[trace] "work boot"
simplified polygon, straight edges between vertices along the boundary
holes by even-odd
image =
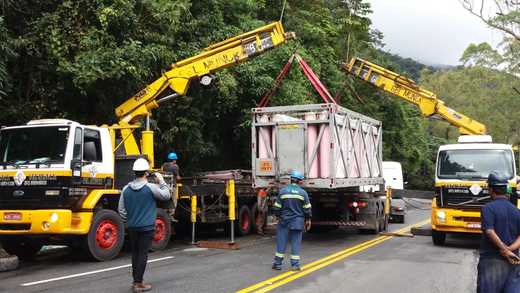
[[[133,292],[144,292],[149,291],[153,288],[152,287],[150,284],[146,284],[142,282],[140,283],[134,283],[133,288]]]
[[[279,264],[273,263],[272,268],[274,270],[281,270],[282,268],[281,264]]]

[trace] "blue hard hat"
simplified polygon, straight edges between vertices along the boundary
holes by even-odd
[[[169,160],[177,160],[178,158],[177,154],[174,152],[170,152],[167,157]]]
[[[508,179],[502,172],[496,171],[492,171],[489,175],[487,180],[488,186],[493,187],[504,187],[508,186]]]
[[[300,172],[295,170],[290,173],[290,178],[293,179],[302,180],[304,179],[304,175]]]

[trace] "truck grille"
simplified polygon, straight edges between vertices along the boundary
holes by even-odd
[[[461,203],[466,202],[471,200],[475,200],[480,197],[464,196],[448,195],[450,196],[444,196],[444,204],[448,206],[458,207],[472,207],[479,208],[483,206],[487,203],[491,201],[491,198],[482,199],[478,201],[473,202],[462,205],[460,205]]]
[[[491,201],[491,198],[488,198],[489,194],[487,189],[483,189],[478,195],[473,195],[469,187],[459,186],[453,187],[447,186],[449,187],[436,188],[437,205],[440,207],[468,208],[472,208],[479,209],[487,203]],[[472,201],[472,202],[464,204],[461,203]]]

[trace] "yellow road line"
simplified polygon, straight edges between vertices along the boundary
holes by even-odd
[[[329,265],[381,243],[389,239],[393,238],[393,236],[381,236],[335,253],[310,263],[302,267],[302,271],[298,272],[291,271],[283,273],[279,275],[240,290],[236,293],[246,293],[253,292],[257,293],[270,291],[275,288],[279,287]],[[408,232],[411,228],[424,225],[430,222],[428,218],[427,220],[422,221],[393,232],[398,233]]]

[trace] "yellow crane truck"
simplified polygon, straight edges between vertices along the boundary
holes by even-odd
[[[186,93],[191,81],[199,79],[204,86],[211,82],[212,72],[241,63],[282,44],[293,37],[295,33],[285,33],[281,22],[275,22],[210,46],[197,55],[174,64],[156,80],[127,100],[114,111],[119,121],[115,125],[90,126],[63,119],[46,119],[30,121],[25,125],[5,127],[0,130],[0,239],[2,247],[9,253],[25,258],[33,256],[46,244],[59,243],[82,249],[95,260],[102,261],[111,259],[118,255],[124,243],[124,225],[117,212],[117,205],[122,187],[132,179],[131,164],[138,157],[146,157],[153,166],[154,160],[154,138],[149,122],[152,110],[158,108],[160,104]],[[163,210],[159,210],[154,238],[154,245],[162,245],[169,240],[170,224],[168,214]],[[174,93],[162,97],[167,89],[171,89]],[[144,119],[144,127],[140,126]]]
[[[492,137],[486,134],[486,126],[450,108],[433,93],[417,85],[414,81],[400,75],[375,64],[359,58],[352,58],[348,64],[344,64],[343,68],[349,73],[381,89],[417,106],[425,117],[439,118],[458,128],[461,135],[457,144],[440,145],[437,155],[435,182],[435,197],[432,202],[431,222],[432,226],[432,240],[435,245],[441,245],[445,243],[447,233],[481,233],[480,220],[480,210],[482,206],[491,200],[487,189],[486,178],[492,170],[499,170],[508,176],[512,190],[510,200],[517,207],[516,178],[516,169],[512,145],[492,143]]]

